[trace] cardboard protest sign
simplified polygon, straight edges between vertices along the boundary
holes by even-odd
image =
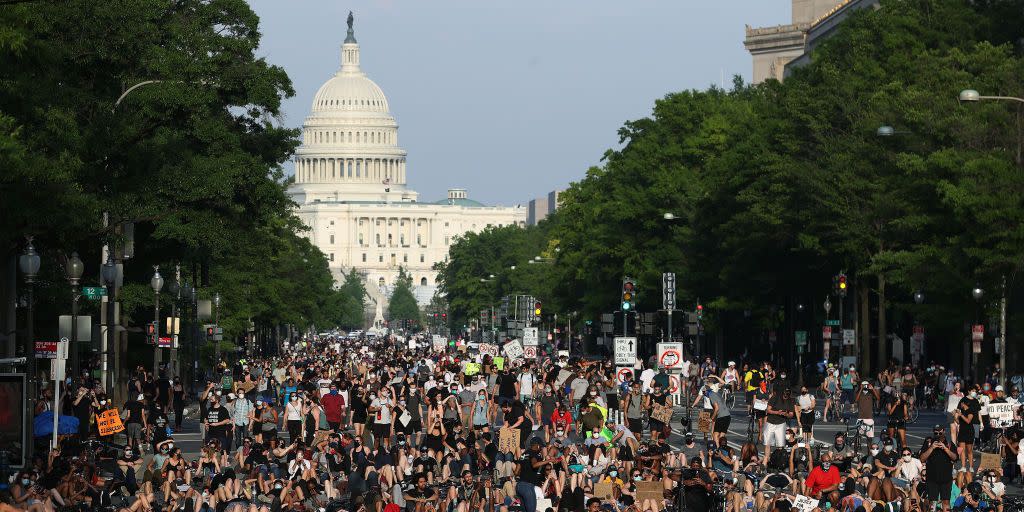
[[[514,453],[519,449],[520,443],[520,430],[513,428],[501,428],[499,432],[499,436],[498,453]]]
[[[980,463],[979,468],[979,472],[983,471],[987,469],[1001,469],[1001,458],[999,454],[989,453],[981,453]]]
[[[110,409],[97,414],[96,418],[98,430],[100,436],[108,436],[125,430],[120,418],[120,415],[117,409]]]
[[[662,406],[658,404],[653,404],[653,409],[650,415],[651,418],[666,424],[670,422],[672,415],[672,407],[667,405]]]
[[[797,495],[793,503],[792,508],[801,512],[810,512],[814,510],[819,504],[819,500],[808,497],[801,495]]]
[[[610,482],[597,482],[594,487],[594,497],[604,500],[613,499],[613,484]]]
[[[661,504],[664,498],[664,483],[659,479],[659,480],[647,482],[648,481],[641,481],[636,483],[636,501],[641,502],[644,500],[651,500]]]

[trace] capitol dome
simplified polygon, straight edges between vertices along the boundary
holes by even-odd
[[[354,35],[353,20],[350,14],[348,34],[341,47],[340,67],[318,90],[302,128],[302,144],[295,153],[295,185],[290,192],[297,201],[416,201],[417,193],[406,188],[406,153],[398,144],[398,124],[390,113],[387,99],[381,88],[360,69],[360,50]]]
[[[388,113],[389,109],[386,97],[380,87],[361,72],[354,73],[344,66],[336,75],[321,86],[315,96],[312,107],[312,112],[320,113],[354,111],[355,112],[373,112]]]

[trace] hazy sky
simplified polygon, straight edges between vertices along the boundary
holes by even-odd
[[[617,131],[625,121],[648,116],[655,100],[672,91],[706,88],[738,74],[750,81],[751,59],[743,47],[744,25],[760,26],[789,23],[791,0],[509,0],[248,0],[261,19],[262,47],[259,54],[288,71],[297,95],[284,103],[285,124],[300,127],[317,89],[338,70],[347,12],[354,11],[356,37],[360,44],[362,70],[384,90],[399,125],[399,144],[408,151],[408,182],[424,202],[443,198],[450,187],[468,188],[470,197],[488,204],[520,204],[581,178],[589,166],[598,164],[605,151],[618,145]]]

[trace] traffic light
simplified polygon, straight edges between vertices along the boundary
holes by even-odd
[[[703,308],[702,304],[698,303],[696,307],[696,316],[698,321],[702,320],[703,312]]]
[[[446,322],[447,320],[447,314],[445,313],[443,313],[441,314],[442,318],[442,322]]]
[[[621,299],[621,309],[624,313],[635,309],[636,301],[636,289],[634,281],[632,278],[627,277],[623,279]]]
[[[834,288],[834,292],[837,296],[841,297],[845,297],[847,293],[848,289],[848,282],[847,277],[845,273],[841,273],[834,276],[833,280]]]
[[[542,313],[542,303],[538,301],[535,303],[534,310],[534,316],[536,317],[540,317]]]
[[[204,328],[207,341],[214,341],[216,334],[216,327],[213,325],[205,325]]]
[[[147,324],[146,331],[148,344],[157,344],[157,321],[152,321]]]

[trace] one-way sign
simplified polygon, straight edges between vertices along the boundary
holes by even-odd
[[[637,352],[637,339],[634,337],[614,337],[614,357],[616,366],[634,366],[636,362]]]

